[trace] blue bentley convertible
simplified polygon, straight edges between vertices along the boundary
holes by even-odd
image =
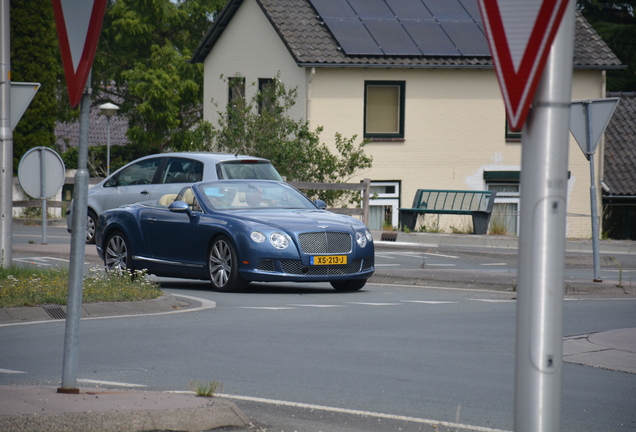
[[[275,181],[247,180],[227,180],[196,183],[181,190],[179,194],[164,195],[158,201],[133,204],[103,212],[99,217],[96,233],[97,250],[107,269],[146,269],[149,273],[160,276],[211,280],[213,287],[220,291],[241,291],[252,281],[328,282],[337,290],[352,291],[361,289],[374,271],[374,246],[371,234],[364,224],[351,217],[332,213],[318,207],[325,207],[321,200],[314,203],[288,184]]]

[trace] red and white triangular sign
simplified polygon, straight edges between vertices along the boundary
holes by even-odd
[[[503,96],[510,128],[514,131],[520,131],[525,121],[537,86],[540,80],[553,41],[561,22],[569,0],[478,0],[490,49]]]
[[[86,82],[91,69],[100,33],[106,6],[107,0],[52,0],[63,64],[71,107],[75,108],[79,105]]]

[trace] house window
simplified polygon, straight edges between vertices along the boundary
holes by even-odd
[[[385,181],[387,182],[371,181],[370,194],[375,199],[370,199],[369,204],[369,229],[374,230],[382,230],[387,225],[394,227],[398,226],[399,218],[399,213],[400,181]]]
[[[405,95],[405,81],[365,81],[364,114],[364,138],[404,138],[404,117]]]
[[[245,104],[245,77],[231,77],[228,81],[228,118],[233,125],[237,124],[241,116],[241,112],[244,108]]]
[[[522,133],[520,132],[514,132],[510,129],[508,119],[506,115],[505,128],[505,138],[507,142],[520,142],[522,138]]]
[[[233,108],[238,108],[239,106],[243,106],[245,99],[245,77],[233,77],[228,79],[228,87],[229,91],[228,96],[228,104]]]
[[[494,233],[512,235],[518,235],[520,188],[520,171],[484,171],[484,178],[487,190],[497,192],[489,225],[489,232]]]
[[[271,98],[275,97],[273,85],[274,85],[274,80],[270,78],[259,78],[258,83],[258,89],[260,94],[259,103],[259,114],[265,109],[270,108],[274,106],[274,102]]]

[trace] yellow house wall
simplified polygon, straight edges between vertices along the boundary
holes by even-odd
[[[405,139],[401,141],[373,141],[366,146],[366,152],[374,157],[373,167],[357,176],[353,181],[368,177],[375,181],[401,180],[400,207],[410,207],[416,190],[420,188],[441,189],[484,190],[483,172],[499,170],[518,171],[521,164],[521,143],[505,141],[505,112],[498,83],[493,70],[439,69],[397,69],[321,68],[316,70],[312,80],[310,105],[311,127],[324,126],[323,141],[332,146],[334,133],[339,132],[347,137],[357,135],[360,140],[363,136],[364,106],[364,80],[384,80],[405,81]],[[572,137],[570,143],[570,170],[567,236],[572,237],[590,237],[589,163]],[[574,71],[573,99],[601,98],[604,91],[601,71]],[[446,217],[446,226],[459,224],[456,217]]]

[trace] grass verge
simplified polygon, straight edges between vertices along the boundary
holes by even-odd
[[[12,267],[6,268],[0,267],[0,308],[4,308],[48,304],[66,305],[68,296],[68,288],[69,270],[64,268],[44,269],[32,267]],[[99,268],[93,268],[84,274],[83,287],[83,303],[127,301],[143,300],[157,298],[163,295],[159,286],[156,282],[148,280],[145,271],[137,271],[133,274],[125,272],[104,272]]]

